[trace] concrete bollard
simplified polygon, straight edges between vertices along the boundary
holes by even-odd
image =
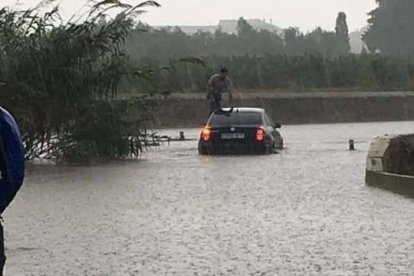
[[[414,135],[387,136],[389,135],[376,138],[371,143],[367,158],[366,173],[366,179],[365,181],[367,185],[387,190],[410,197],[414,197],[414,178],[411,164],[413,163],[410,157],[410,152],[414,147]]]
[[[184,141],[185,140],[185,136],[184,131],[180,131],[179,134],[179,139],[180,141]]]
[[[351,151],[355,151],[355,142],[352,138],[350,141],[349,139],[349,150]]]

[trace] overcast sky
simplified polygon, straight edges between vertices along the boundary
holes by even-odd
[[[272,20],[273,24],[282,27],[296,26],[306,31],[311,30],[318,26],[328,30],[333,30],[335,25],[335,20],[338,12],[343,11],[348,15],[348,24],[351,31],[358,29],[366,25],[367,13],[376,7],[375,0],[255,0],[158,0],[162,8],[149,8],[148,13],[142,16],[142,20],[152,25],[217,25],[220,19],[235,19],[242,17],[247,19],[254,18],[265,19],[268,21]],[[87,0],[60,0],[62,9],[67,17],[71,14],[80,10]],[[32,6],[39,2],[38,0],[19,0],[21,7]],[[0,0],[0,6],[10,5],[15,6],[17,0]],[[125,2],[136,3],[141,1],[125,0]]]

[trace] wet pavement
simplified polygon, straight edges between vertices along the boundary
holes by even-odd
[[[279,154],[267,156],[209,157],[197,156],[197,142],[181,142],[151,150],[139,161],[118,162],[83,168],[77,167],[63,168],[42,165],[30,166],[25,186],[5,216],[8,262],[5,276],[37,275],[242,275],[413,275],[414,265],[414,200],[364,185],[365,158],[371,138],[387,133],[405,133],[414,131],[414,123],[410,122],[387,123],[287,126],[282,129],[287,149]],[[348,139],[355,139],[357,151],[348,152]],[[198,136],[197,130],[186,130],[186,135],[192,139]],[[178,135],[178,129],[169,132]]]

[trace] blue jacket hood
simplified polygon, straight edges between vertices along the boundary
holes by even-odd
[[[1,172],[0,187],[0,215],[7,208],[23,184],[25,169],[25,153],[20,131],[14,119],[7,111],[0,107],[0,168]]]

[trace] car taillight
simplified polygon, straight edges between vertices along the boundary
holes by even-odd
[[[256,140],[261,142],[262,141],[264,140],[265,136],[265,134],[264,129],[260,128],[258,128],[256,134]]]
[[[203,141],[209,141],[211,137],[211,131],[210,129],[206,127],[206,129],[205,127],[202,131],[201,137]]]

